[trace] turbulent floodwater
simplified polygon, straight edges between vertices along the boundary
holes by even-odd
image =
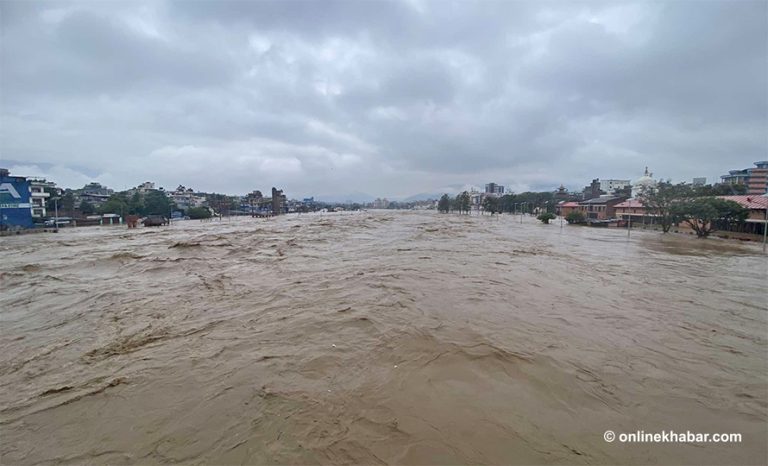
[[[540,463],[597,464],[617,463],[768,464],[768,358],[767,263],[758,246],[634,231],[629,241],[623,231],[539,224],[533,219],[476,217],[385,211],[209,222],[180,222],[165,228],[98,227],[64,230],[57,234],[2,238],[0,270],[0,464],[72,463],[342,464],[503,464]],[[663,430],[743,433],[741,444],[606,444],[604,431],[626,432]]]

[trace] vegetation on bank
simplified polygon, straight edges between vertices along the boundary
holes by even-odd
[[[204,207],[194,207],[187,210],[186,214],[192,219],[204,219],[211,218],[212,215],[209,209]]]
[[[538,215],[537,219],[541,221],[541,222],[545,224],[549,224],[550,221],[558,217],[554,214],[550,212],[546,212],[539,215]]]
[[[646,187],[638,196],[638,200],[646,207],[647,211],[661,227],[663,233],[669,232],[673,225],[684,223],[691,227],[698,237],[705,238],[718,229],[744,222],[749,214],[749,210],[734,201],[713,197],[720,194],[712,194],[715,190],[710,186],[697,187],[684,183],[674,184],[668,181],[659,181],[656,186]]]
[[[565,217],[566,221],[570,224],[581,224],[586,223],[586,217],[584,213],[578,210],[574,210]]]
[[[646,207],[646,215],[651,216],[665,234],[675,225],[686,224],[695,232],[698,237],[705,238],[718,229],[723,229],[744,222],[750,212],[736,202],[716,197],[743,193],[745,188],[741,186],[717,185],[694,186],[684,183],[674,184],[668,181],[660,181],[654,186],[645,188],[638,196],[638,200]],[[554,192],[526,192],[519,194],[507,194],[499,197],[485,196],[482,202],[482,211],[488,213],[541,213],[536,218],[546,224],[557,217],[553,213],[555,209]],[[438,211],[442,213],[457,212],[461,214],[469,214],[471,207],[470,193],[465,191],[452,198],[446,194],[442,195],[437,206]],[[564,218],[570,224],[583,224],[588,222],[584,212],[575,209]]]

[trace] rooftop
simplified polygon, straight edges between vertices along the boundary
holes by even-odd
[[[734,196],[717,196],[722,199],[731,200],[738,203],[743,207],[750,209],[768,209],[768,197],[760,195],[738,195]]]

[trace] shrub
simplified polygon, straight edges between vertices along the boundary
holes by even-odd
[[[546,212],[541,214],[536,218],[545,224],[549,224],[549,221],[555,219],[556,217],[557,216],[552,213],[548,212]]]
[[[187,214],[191,219],[205,219],[211,217],[211,213],[209,209],[202,207],[195,207],[188,209]]]
[[[570,224],[574,224],[585,223],[586,219],[584,213],[578,210],[574,210],[565,217],[566,221]]]

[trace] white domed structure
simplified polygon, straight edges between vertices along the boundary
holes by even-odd
[[[636,198],[643,190],[647,188],[651,188],[655,187],[657,182],[652,177],[652,173],[649,173],[647,166],[645,169],[644,175],[639,178],[632,183],[632,193],[631,191],[632,198]]]

